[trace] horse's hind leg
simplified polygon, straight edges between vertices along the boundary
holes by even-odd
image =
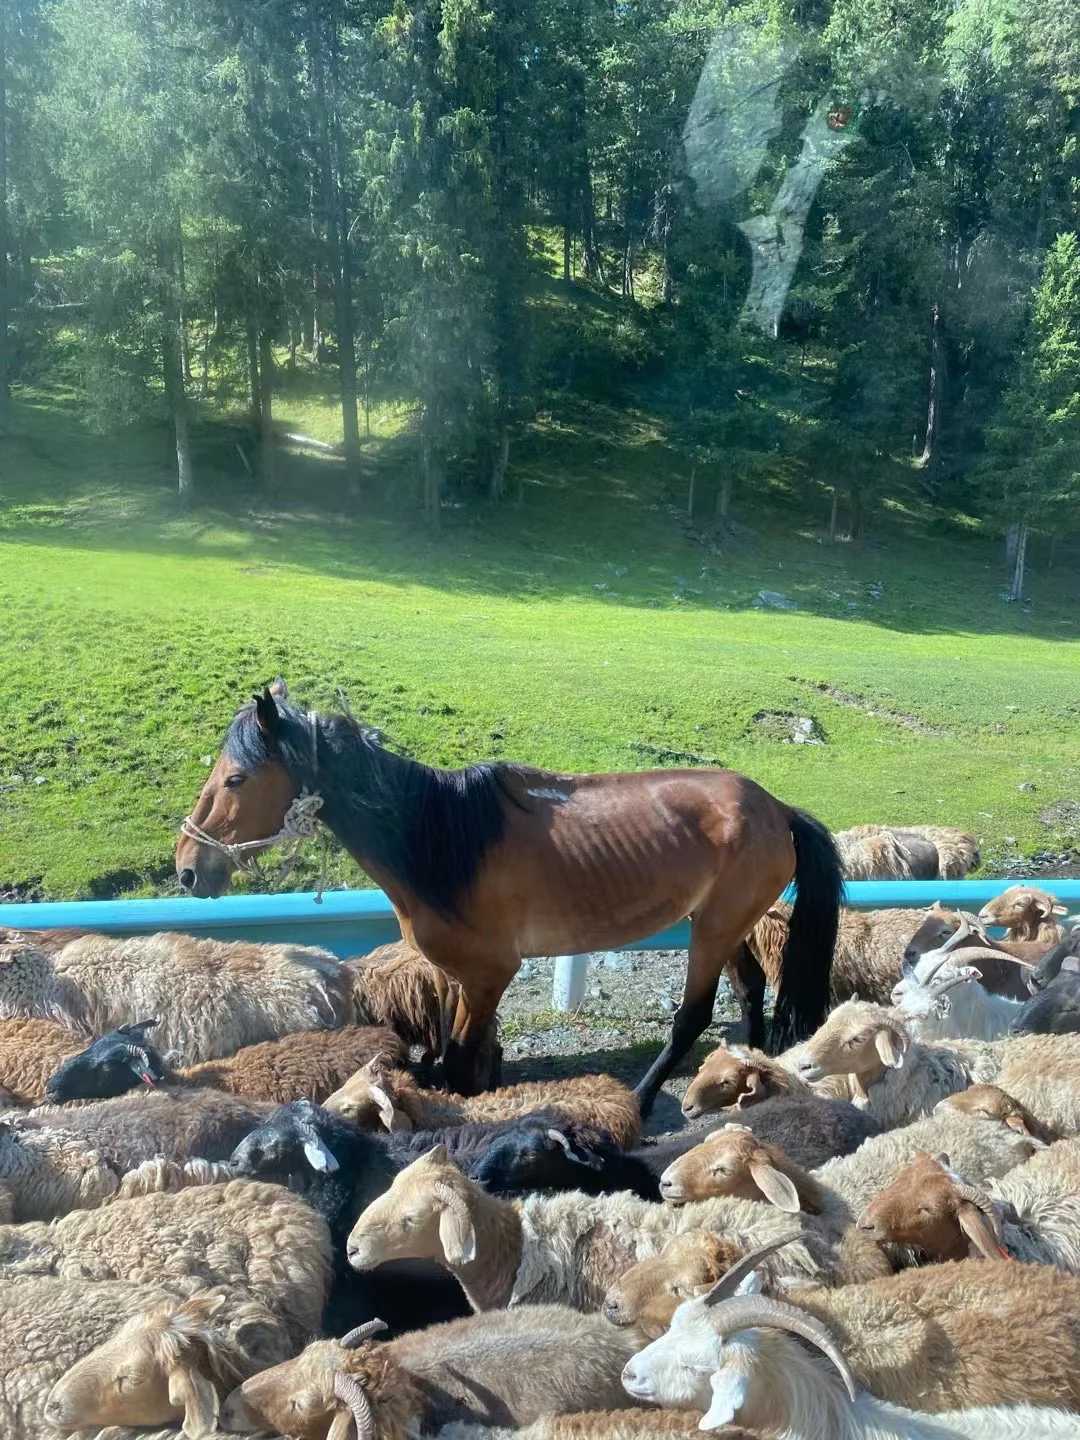
[[[764,996],[766,984],[766,975],[748,946],[744,941],[734,959],[726,968],[742,1013],[745,1043],[762,1050],[765,1045]]]

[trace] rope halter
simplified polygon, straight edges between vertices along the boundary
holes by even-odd
[[[292,849],[283,859],[274,883],[280,885],[291,875],[299,861],[304,843],[319,836],[319,813],[324,803],[322,795],[304,790],[293,799],[284,816],[280,829],[271,836],[243,842],[224,842],[206,832],[188,815],[181,821],[180,830],[183,835],[225,855],[239,871],[250,876],[262,877],[258,861],[260,852],[279,844],[292,844]],[[311,729],[312,769],[317,770],[317,715],[309,710],[307,717]],[[326,881],[327,848],[324,839],[320,876],[315,902],[320,904]]]

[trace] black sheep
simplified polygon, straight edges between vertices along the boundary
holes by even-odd
[[[1057,975],[1021,1007],[1011,1025],[1011,1034],[1043,1033],[1050,1034],[1074,1033],[1080,1030],[1080,962],[1074,956],[1066,956],[1061,963]]]

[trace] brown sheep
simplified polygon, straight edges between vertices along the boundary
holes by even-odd
[[[587,1075],[565,1080],[529,1082],[470,1097],[423,1090],[409,1073],[371,1061],[326,1100],[324,1107],[365,1130],[384,1128],[391,1131],[428,1130],[509,1119],[548,1107],[606,1134],[621,1148],[631,1148],[640,1136],[641,1118],[633,1091],[605,1075]]]
[[[8,1092],[5,1104],[34,1105],[43,1099],[48,1078],[63,1061],[84,1047],[86,1039],[69,1026],[48,1019],[20,1017],[0,1020],[0,1090]]]
[[[779,1059],[765,1055],[762,1051],[746,1046],[721,1044],[706,1056],[686,1091],[682,1103],[683,1114],[689,1119],[733,1106],[738,1110],[779,1095],[810,1094],[809,1088]]]
[[[934,1108],[937,1114],[945,1108],[963,1113],[999,1121],[1012,1129],[1049,1145],[1061,1138],[1061,1132],[1041,1122],[1022,1104],[999,1087],[992,1084],[977,1084],[945,1098]]]
[[[675,1309],[686,1299],[708,1292],[726,1271],[742,1258],[743,1248],[735,1242],[699,1228],[673,1236],[658,1255],[634,1264],[611,1286],[604,1298],[602,1309],[608,1319],[620,1326],[632,1325],[650,1340],[666,1332]]]
[[[700,1440],[702,1412],[698,1410],[658,1410],[651,1407],[647,1409],[584,1412],[560,1416],[545,1416],[533,1425],[514,1432],[486,1431],[456,1427],[442,1431],[439,1440],[666,1440]],[[761,1440],[760,1435],[739,1425],[725,1425],[709,1431],[718,1440]]]
[[[111,1031],[65,1063],[50,1079],[46,1092],[50,1102],[113,1097],[144,1082],[163,1081],[167,1086],[194,1089],[209,1087],[241,1097],[282,1104],[306,1098],[320,1103],[365,1063],[372,1061],[392,1067],[408,1059],[405,1043],[393,1030],[348,1024],[338,1029],[304,1031],[242,1048],[228,1058],[212,1060],[177,1070],[170,1070],[144,1035],[145,1025]]]
[[[641,1342],[636,1332],[620,1330],[602,1317],[547,1305],[481,1314],[406,1334],[386,1343],[367,1343],[380,1324],[374,1321],[338,1341],[316,1341],[297,1357],[251,1378],[226,1402],[223,1419],[228,1428],[252,1428],[263,1422],[303,1440],[346,1435],[351,1416],[360,1440],[403,1440],[416,1432],[430,1433],[445,1424],[467,1421],[506,1425],[527,1424],[548,1413],[624,1405],[619,1373]]]
[[[764,1200],[784,1211],[820,1214],[825,1206],[825,1193],[819,1183],[803,1169],[792,1162],[781,1148],[762,1142],[746,1127],[730,1123],[708,1136],[702,1143],[675,1161],[660,1177],[661,1195],[666,1202],[681,1204],[726,1195],[751,1200]]]
[[[834,835],[847,878],[853,880],[890,879],[954,879],[963,877],[980,863],[977,841],[973,835],[950,827],[916,826],[897,827],[871,824],[854,827]]]
[[[1053,945],[1065,937],[1065,927],[1053,917],[1068,915],[1068,907],[1058,902],[1055,896],[1034,886],[1016,885],[1010,887],[982,907],[977,918],[984,926],[1003,927],[1006,931],[1006,939],[1012,941],[1037,941]]]
[[[187,1437],[202,1437],[218,1424],[222,1400],[248,1376],[288,1358],[295,1352],[282,1323],[268,1308],[241,1292],[231,1294],[224,1289],[205,1292],[189,1299],[167,1298],[136,1313],[110,1337],[79,1359],[54,1385],[43,1408],[46,1420],[64,1432],[99,1426],[149,1426],[180,1422]]]

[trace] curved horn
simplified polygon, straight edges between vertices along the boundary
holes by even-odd
[[[795,1234],[754,1248],[732,1265],[716,1283],[705,1297],[705,1304],[710,1307],[734,1297],[739,1284],[757,1265],[763,1258],[779,1249],[801,1238],[799,1234]]]
[[[357,1380],[352,1376],[338,1371],[334,1378],[334,1396],[344,1403],[351,1413],[355,1423],[358,1440],[375,1440],[375,1421],[369,1400]]]
[[[971,917],[961,911],[961,923],[955,932],[939,947],[939,951],[950,951],[972,935],[972,928]]]
[[[468,1214],[468,1207],[464,1198],[451,1186],[441,1181],[434,1184],[433,1189],[436,1196],[443,1201],[447,1208],[461,1213]]]
[[[831,1331],[813,1316],[793,1305],[760,1296],[739,1297],[727,1300],[711,1319],[711,1326],[723,1339],[741,1330],[758,1327],[767,1327],[786,1330],[810,1342],[830,1360],[842,1378],[852,1403],[856,1398],[856,1383],[851,1370]]]
[[[1001,1218],[989,1195],[969,1183],[958,1183],[954,1181],[953,1186],[958,1198],[974,1205],[985,1215],[991,1226],[999,1246],[1003,1246],[1004,1234]]]
[[[389,1327],[385,1321],[375,1318],[349,1331],[340,1339],[339,1344],[345,1349],[355,1348],[374,1335],[386,1331]]]

